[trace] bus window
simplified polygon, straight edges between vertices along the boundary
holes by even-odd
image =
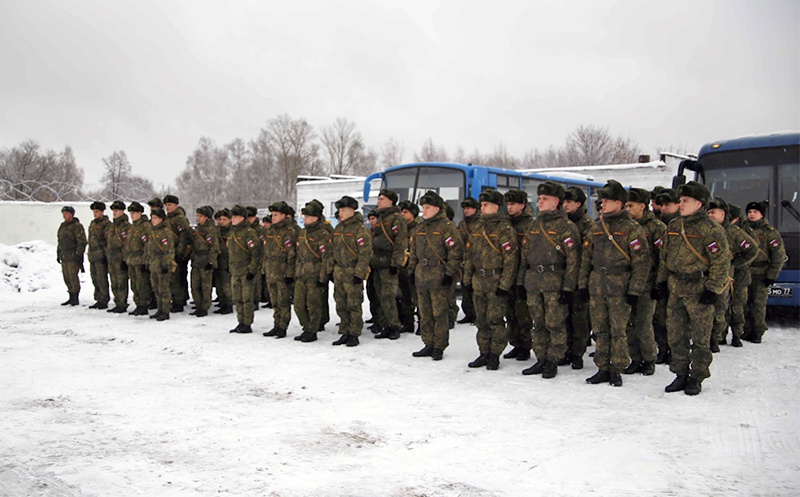
[[[780,204],[778,208],[780,212],[777,229],[782,233],[796,233],[800,232],[800,221],[795,217],[800,211],[800,178],[800,166],[797,164],[784,164],[779,167],[779,181],[778,183]]]
[[[415,200],[417,200],[428,190],[435,190],[445,201],[452,200],[456,200],[460,203],[464,196],[466,184],[466,177],[463,171],[456,169],[452,169],[437,167],[425,167],[420,169],[419,177],[417,185],[417,191]]]
[[[502,193],[504,193],[512,189],[519,189],[519,178],[507,175],[497,174],[497,187],[496,189]]]
[[[750,202],[769,199],[770,188],[774,181],[773,174],[774,168],[770,166],[751,166],[745,163],[737,166],[729,165],[723,169],[715,169],[708,156],[702,161],[707,177],[706,185],[713,196],[719,196],[723,198],[729,203],[737,205],[743,208]]]
[[[538,196],[537,191],[538,185],[542,184],[544,181],[538,179],[526,178],[522,178],[522,190],[526,191],[528,195],[528,200],[529,204],[533,210],[534,216],[538,216]]]
[[[418,168],[407,168],[388,172],[385,175],[384,183],[382,187],[391,189],[397,193],[400,200],[417,200],[410,198],[413,191]]]

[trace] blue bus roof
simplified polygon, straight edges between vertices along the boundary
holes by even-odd
[[[388,167],[383,171],[384,173],[402,169],[424,166],[435,167],[439,167],[462,170],[466,173],[475,168],[483,168],[493,174],[503,174],[517,177],[546,180],[550,179],[564,183],[568,183],[574,185],[598,187],[604,186],[605,184],[591,181],[559,176],[557,171],[551,171],[546,174],[541,173],[523,172],[518,170],[502,168],[493,166],[485,166],[473,164],[469,164],[445,162],[420,162],[416,163],[410,163]]]
[[[711,153],[760,148],[766,148],[797,145],[800,145],[800,132],[777,132],[769,134],[745,136],[733,139],[716,141],[708,143],[701,148],[698,155],[698,159],[707,154]]]

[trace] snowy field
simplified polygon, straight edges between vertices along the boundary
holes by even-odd
[[[291,339],[301,331],[294,315],[287,339],[263,338],[260,333],[272,327],[272,310],[257,311],[253,335],[230,335],[236,318],[216,315],[199,319],[185,312],[164,323],[87,309],[92,302],[88,273],[82,275],[81,307],[60,307],[67,297],[53,247],[36,242],[0,249],[0,495],[7,496],[412,496],[416,497],[561,496],[797,496],[800,492],[800,377],[797,366],[800,338],[797,320],[774,321],[762,344],[736,349],[723,345],[699,397],[663,393],[673,376],[664,365],[651,377],[625,376],[623,388],[584,383],[595,370],[589,358],[582,372],[562,367],[553,381],[519,374],[533,362],[502,361],[500,371],[472,370],[465,365],[477,355],[473,327],[458,324],[442,362],[410,357],[422,345],[418,337],[406,334],[396,341],[374,340],[367,330],[359,348],[331,347],[336,336],[332,322],[316,343],[302,344]]]

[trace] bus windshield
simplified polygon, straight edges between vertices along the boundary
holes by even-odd
[[[387,171],[384,176],[384,187],[394,190],[401,200],[411,200],[416,204],[427,190],[434,190],[452,207],[455,213],[454,222],[459,222],[463,216],[459,203],[465,198],[466,178],[464,171],[452,168],[424,166],[426,167],[411,167]]]

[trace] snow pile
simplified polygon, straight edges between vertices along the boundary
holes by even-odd
[[[56,248],[42,241],[36,240],[17,244],[12,246],[0,245],[0,293],[34,292],[51,287],[51,282],[59,280],[61,271],[56,259]],[[57,273],[59,277],[55,277]]]

